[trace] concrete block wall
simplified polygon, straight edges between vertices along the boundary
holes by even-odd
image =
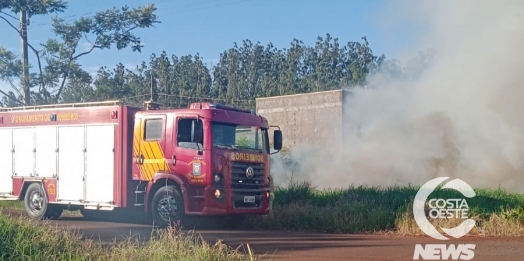
[[[279,125],[283,133],[284,143],[285,147],[292,147],[306,143],[325,146],[330,144],[337,145],[337,140],[341,139],[342,129],[343,103],[348,91],[338,90],[291,95],[260,98],[256,99],[256,113],[267,118],[271,125]]]

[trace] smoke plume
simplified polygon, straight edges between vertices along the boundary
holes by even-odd
[[[329,150],[319,149],[306,144],[293,148],[290,157],[298,164],[291,169],[276,158],[273,171],[277,185],[285,185],[292,171],[294,181],[308,180],[318,187],[346,187],[351,184],[382,185],[405,184],[421,184],[436,176],[446,176],[460,178],[475,187],[502,187],[515,191],[524,191],[524,2],[520,0],[488,1],[393,1],[381,14],[381,21],[388,24],[411,23],[424,30],[419,39],[408,45],[402,54],[415,57],[419,51],[432,49],[434,53],[429,60],[419,63],[407,63],[406,70],[417,71],[416,75],[411,77],[393,77],[388,73],[377,73],[368,78],[369,88],[352,89],[353,95],[346,101],[344,121],[348,128],[344,132],[344,147],[340,153],[333,153]]]

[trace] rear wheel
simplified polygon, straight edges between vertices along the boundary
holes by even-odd
[[[25,209],[29,217],[33,219],[55,219],[59,218],[62,213],[62,208],[54,206],[49,205],[48,200],[43,187],[40,183],[33,183],[27,188],[24,200]]]
[[[185,208],[184,207],[183,197],[177,187],[173,186],[164,186],[159,189],[154,195],[151,204],[151,214],[154,224],[160,227],[166,227],[170,225],[177,224],[181,224],[183,220]]]

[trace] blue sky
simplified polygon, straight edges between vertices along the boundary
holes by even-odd
[[[360,41],[362,36],[366,36],[375,54],[384,54],[388,57],[395,57],[402,48],[417,36],[416,26],[408,24],[397,24],[388,26],[381,17],[387,3],[383,0],[323,0],[191,0],[71,0],[66,11],[56,15],[71,20],[113,7],[120,7],[127,4],[130,8],[152,3],[158,7],[157,13],[161,22],[152,28],[136,30],[145,46],[141,53],[124,50],[118,51],[114,48],[109,50],[97,50],[79,60],[85,70],[93,72],[100,66],[112,67],[119,62],[131,67],[149,58],[151,53],[159,54],[163,51],[179,56],[199,53],[209,65],[215,64],[221,52],[246,39],[266,45],[270,42],[278,48],[287,48],[294,37],[312,46],[318,36],[325,36],[327,32],[342,43],[350,41]],[[38,16],[32,18],[28,33],[30,42],[34,45],[53,37],[50,17]],[[18,53],[20,49],[20,41],[17,34],[0,19],[0,45]],[[35,56],[30,55],[30,63],[36,62]],[[10,20],[17,24],[15,19]]]

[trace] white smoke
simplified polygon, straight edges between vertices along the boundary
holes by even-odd
[[[393,1],[385,10],[382,20],[391,23],[407,21],[427,30],[403,53],[415,56],[419,50],[433,49],[435,54],[421,75],[407,80],[393,79],[384,74],[378,74],[368,79],[372,88],[355,90],[352,98],[347,101],[344,121],[351,127],[346,132],[345,150],[335,156],[308,147],[294,148],[291,157],[302,165],[294,171],[294,180],[306,179],[319,187],[345,187],[351,184],[384,185],[413,183],[420,184],[435,176],[450,176],[460,178],[473,186],[482,187],[502,187],[516,191],[524,191],[524,0],[486,1],[456,1]],[[287,180],[282,174],[276,174],[276,184],[283,185]],[[275,172],[282,171],[277,162]]]

